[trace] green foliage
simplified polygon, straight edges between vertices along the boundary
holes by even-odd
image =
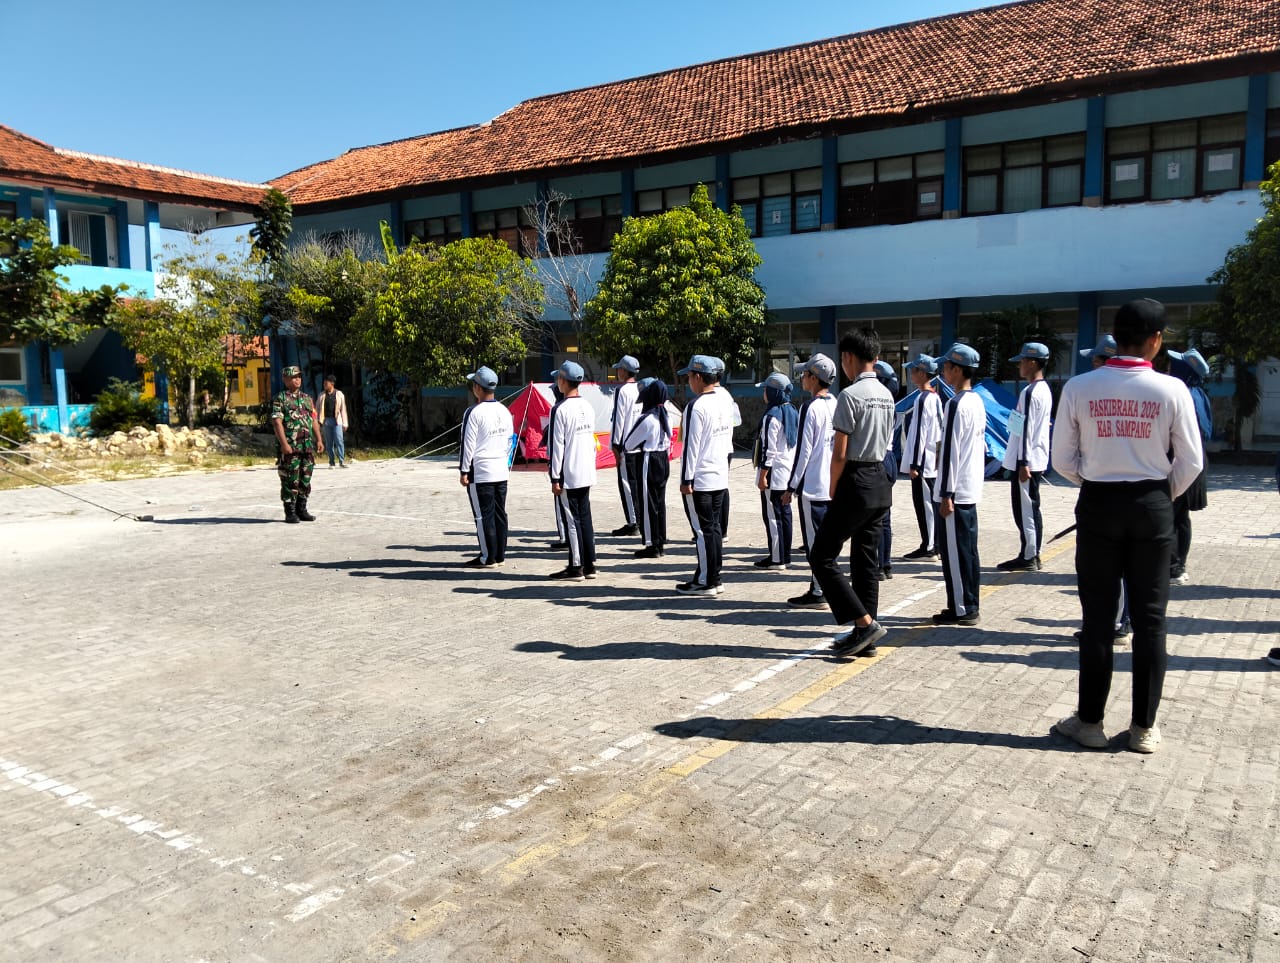
[[[91,329],[107,325],[124,287],[103,286],[93,291],[74,291],[67,288],[65,279],[56,272],[58,268],[79,263],[80,251],[68,245],[53,245],[46,224],[38,219],[0,220],[0,251],[7,252],[0,259],[0,343],[11,341],[24,344],[41,339],[57,345],[76,342]]]
[[[613,240],[612,253],[599,287],[585,310],[584,348],[595,357],[611,360],[626,352],[635,356],[647,367],[674,372],[695,352],[721,356],[730,368],[748,366],[764,343],[765,293],[753,276],[761,261],[737,207],[728,214],[713,207],[705,187],[698,185],[688,206],[651,217],[629,218]]]
[[[385,268],[385,284],[359,312],[352,346],[367,365],[405,375],[412,385],[457,384],[480,363],[500,369],[525,357],[528,336],[537,330],[544,296],[532,261],[516,256],[505,243],[489,238],[468,238],[442,246],[414,246],[396,256]]]
[[[313,236],[289,251],[281,263],[280,277],[285,286],[285,300],[300,329],[321,346],[326,359],[335,351],[351,356],[360,354],[361,341],[353,334],[352,324],[382,287],[386,265],[379,261],[363,258],[353,238],[350,243],[333,244]]]
[[[1052,372],[1052,358],[1071,348],[1070,342],[1055,332],[1050,313],[1033,304],[996,312],[986,312],[974,319],[967,319],[960,325],[958,336],[977,350],[981,357],[978,379],[991,378],[998,381],[1016,381],[1019,377],[1018,363],[1007,360],[1018,354],[1023,344],[1029,342],[1041,342],[1051,351],[1051,362],[1046,372]],[[942,344],[938,350],[945,351],[951,346]],[[1061,373],[1068,376],[1073,372],[1069,370]]]
[[[159,399],[143,397],[140,384],[127,382],[113,378],[95,400],[93,411],[90,418],[90,427],[97,436],[108,435],[115,431],[127,431],[136,426],[152,428],[161,420]]]
[[[31,434],[29,425],[21,410],[17,408],[11,408],[0,411],[0,449],[13,447],[17,444],[21,444],[29,440]]]
[[[265,193],[257,211],[258,217],[255,226],[248,231],[254,253],[272,270],[284,259],[287,249],[287,243],[292,230],[292,208],[290,199],[278,189],[272,188]]]

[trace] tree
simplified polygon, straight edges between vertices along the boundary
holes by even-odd
[[[249,234],[253,249],[271,273],[285,259],[288,239],[292,231],[292,208],[290,199],[276,188],[270,188],[264,195],[258,207],[258,219]]]
[[[67,288],[65,279],[56,272],[58,268],[79,263],[81,253],[70,245],[53,245],[46,223],[36,219],[0,220],[0,343],[12,341],[22,344],[42,340],[58,345],[76,342],[92,328],[104,326],[108,322],[125,287],[104,286],[92,291],[77,291]]]
[[[414,401],[411,410],[416,434],[421,428],[420,389],[427,384],[457,384],[480,363],[498,369],[520,361],[527,353],[529,339],[538,332],[544,292],[532,261],[515,255],[505,243],[489,238],[467,238],[442,246],[413,246],[399,254],[389,246],[384,286],[359,313],[354,338],[360,359],[369,365],[406,376]]]
[[[573,201],[568,195],[552,189],[523,209],[524,219],[534,227],[540,250],[538,262],[545,286],[548,307],[565,313],[575,333],[582,333],[584,294],[592,288],[593,258],[584,252],[582,241],[574,229],[573,220],[569,215]]]
[[[185,424],[195,425],[196,381],[203,375],[222,374],[227,355],[227,341],[231,336],[253,334],[260,307],[257,258],[240,256],[216,250],[211,240],[193,234],[189,250],[162,258],[156,299],[134,299],[122,305],[111,322],[129,348],[145,357],[148,370],[166,370],[184,376],[186,384]]]
[[[1020,307],[985,313],[961,325],[959,335],[979,352],[981,358],[978,379],[991,378],[998,381],[1017,381],[1019,377],[1018,363],[1007,360],[1018,354],[1023,344],[1030,342],[1040,342],[1048,347],[1053,357],[1070,348],[1070,344],[1055,332],[1050,312],[1034,305]],[[939,349],[945,351],[950,345],[941,345]]]
[[[627,219],[613,243],[611,256],[596,294],[586,306],[584,346],[594,357],[613,358],[629,352],[644,364],[669,370],[674,384],[675,372],[694,352],[721,356],[731,368],[750,365],[765,342],[765,293],[754,277],[754,270],[761,262],[738,208],[727,214],[711,205],[705,186],[697,186],[688,206],[650,217]]]
[[[1222,266],[1207,279],[1217,286],[1217,301],[1198,313],[1191,326],[1191,336],[1206,356],[1212,356],[1211,365],[1220,375],[1228,365],[1234,366],[1235,390],[1233,401],[1233,445],[1240,449],[1242,422],[1256,413],[1260,403],[1259,385],[1253,366],[1268,357],[1280,357],[1280,165],[1280,161],[1269,168],[1268,177],[1260,187],[1265,212],[1241,243],[1229,250]]]

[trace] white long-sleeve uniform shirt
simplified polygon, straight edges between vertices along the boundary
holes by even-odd
[[[1017,433],[1011,431],[1008,445],[1002,463],[1003,468],[1012,470],[1026,465],[1032,472],[1042,472],[1048,469],[1050,452],[1050,422],[1052,407],[1052,393],[1046,380],[1039,379],[1030,383],[1019,393],[1016,410],[1023,418],[1022,430]]]
[[[656,408],[650,413],[641,415],[626,435],[623,444],[625,451],[630,452],[641,451],[645,452],[668,451],[671,445],[671,436],[664,431],[656,413]]]
[[[1071,482],[1125,482],[1168,479],[1172,497],[1181,496],[1203,468],[1199,431],[1191,394],[1181,380],[1156,373],[1149,363],[1132,357],[1117,357],[1095,370],[1071,378],[1063,388],[1053,435],[1053,457],[1056,470]]]
[[[577,396],[561,399],[552,409],[548,433],[548,454],[550,481],[567,489],[575,489],[592,486],[596,481],[596,461],[595,412],[585,399]]]
[[[620,384],[614,391],[611,435],[610,440],[611,447],[616,448],[624,445],[627,435],[639,416],[641,411],[638,401],[639,388],[637,383],[633,381]]]
[[[956,393],[946,406],[939,459],[938,481],[933,490],[933,501],[940,502],[948,496],[958,505],[978,504],[981,500],[984,479],[986,410],[980,397],[970,389]]]
[[[694,397],[686,407],[682,421],[683,443],[681,485],[692,485],[695,491],[720,491],[728,488],[729,457],[732,451],[733,416],[732,399],[727,392],[709,391]]]
[[[789,486],[795,492],[812,501],[828,501],[830,497],[830,473],[834,439],[833,416],[836,406],[836,398],[830,394],[814,396],[803,404],[800,411],[797,449]]]
[[[495,400],[486,400],[468,408],[464,415],[459,466],[461,474],[469,474],[474,483],[488,483],[506,481],[509,476],[508,454],[514,429],[512,417],[508,408]]]
[[[919,391],[913,406],[913,413],[904,444],[903,460],[907,469],[916,471],[927,480],[937,476],[937,454],[942,432],[943,405],[937,391]]]
[[[777,417],[763,418],[762,429],[761,460],[759,468],[768,471],[768,486],[771,491],[787,491],[796,454],[796,446],[790,445],[787,440],[784,426],[781,419]]]

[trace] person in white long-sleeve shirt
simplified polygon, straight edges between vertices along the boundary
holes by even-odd
[[[816,534],[830,504],[830,474],[835,433],[833,419],[837,401],[829,389],[837,377],[835,363],[824,354],[817,353],[801,366],[801,387],[812,396],[800,407],[797,448],[788,490],[783,496],[784,502],[795,501],[801,531],[802,547],[807,560]],[[805,608],[826,608],[826,602],[816,576],[811,574],[809,588],[804,594],[787,599],[789,605]]]
[[[548,459],[552,492],[563,506],[569,555],[568,565],[550,576],[555,579],[572,580],[596,577],[596,558],[589,490],[596,480],[595,410],[579,393],[579,385],[586,375],[582,366],[572,361],[566,361],[552,374],[564,396],[553,408],[548,428]]]
[[[664,554],[667,537],[665,494],[670,471],[669,455],[673,434],[667,411],[669,392],[664,382],[654,377],[640,382],[639,400],[642,413],[625,437],[624,446],[632,480],[636,490],[640,533],[646,546],[634,553],[636,558],[661,558]]]
[[[908,375],[917,392],[905,438],[902,458],[911,479],[912,498],[921,539],[919,547],[903,555],[904,561],[936,557],[938,553],[935,537],[935,513],[933,501],[933,488],[936,481],[938,447],[941,441],[943,406],[933,380],[938,368],[937,359],[923,354],[907,364]]]
[[[948,606],[932,618],[936,624],[973,626],[979,623],[980,562],[978,544],[978,505],[982,499],[986,450],[985,442],[986,408],[972,387],[980,360],[980,354],[969,345],[958,343],[941,357],[943,378],[955,393],[946,405],[937,480],[933,494],[937,512],[937,528]]]
[[[638,360],[630,355],[624,355],[614,366],[617,382],[613,397],[610,445],[615,458],[617,483],[624,516],[624,524],[610,533],[614,536],[636,535],[639,531],[637,521],[640,509],[637,497],[635,482],[626,456],[625,441],[629,432],[639,415],[637,375],[640,369]]]
[[[1078,485],[1076,571],[1083,622],[1079,644],[1080,669],[1078,711],[1054,725],[1054,730],[1088,748],[1105,748],[1110,744],[1102,724],[1113,671],[1114,624],[1122,583],[1127,591],[1133,632],[1132,708],[1128,748],[1139,753],[1154,753],[1161,740],[1156,721],[1167,663],[1165,617],[1169,592],[1170,560],[1174,549],[1173,502],[1198,476],[1203,462],[1194,404],[1185,383],[1155,372],[1150,363],[1162,346],[1165,312],[1160,302],[1144,298],[1121,306],[1112,325],[1118,355],[1099,368],[1069,379],[1062,392],[1052,440],[1053,462],[1059,474]]]
[[[681,492],[695,540],[697,566],[691,579],[675,586],[681,594],[715,595],[721,594],[722,538],[722,507],[728,487],[729,458],[732,448],[733,417],[730,398],[726,392],[717,391],[721,368],[711,356],[694,355],[687,366],[677,372],[688,377],[692,398],[686,407],[682,420],[683,448],[681,471]]]
[[[1011,496],[1013,517],[1021,538],[1019,555],[996,565],[999,569],[1009,571],[1037,571],[1041,569],[1040,552],[1043,536],[1040,487],[1043,476],[1049,465],[1052,394],[1043,372],[1050,358],[1050,352],[1046,345],[1036,342],[1023,344],[1020,354],[1009,360],[1018,363],[1020,377],[1029,383],[1019,393],[1015,411],[1010,415],[1010,437],[1001,466],[1011,472]]]
[[[505,505],[509,475],[509,456],[514,429],[512,417],[508,408],[495,399],[498,377],[492,369],[482,366],[467,376],[475,403],[463,416],[459,464],[460,482],[467,489],[477,529],[480,554],[466,563],[467,567],[487,567],[504,564],[507,544],[508,523]]]
[[[798,439],[798,412],[790,402],[792,382],[785,374],[774,372],[756,386],[763,389],[764,400],[769,404],[762,419],[754,452],[754,460],[757,470],[757,487],[761,494],[761,507],[768,548],[768,556],[753,563],[759,568],[785,568],[790,564],[793,527],[792,510],[788,500],[782,499],[790,480]]]

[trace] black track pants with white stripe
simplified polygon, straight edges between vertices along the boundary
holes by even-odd
[[[955,505],[953,513],[947,518],[942,518],[938,503],[934,503],[938,514],[936,529],[947,595],[948,608],[960,616],[977,614],[979,610],[979,598],[980,566],[978,548],[978,517],[976,504]]]
[[[508,483],[503,481],[488,483],[473,483],[468,486],[468,493],[475,520],[481,560],[486,564],[504,561],[507,544],[508,519],[505,506]]]
[[[1017,468],[1011,477],[1011,497],[1013,517],[1019,533],[1021,545],[1020,558],[1028,560],[1037,557],[1040,553],[1043,531],[1043,523],[1041,508],[1040,487],[1044,472],[1031,472],[1030,481],[1019,481]]]

